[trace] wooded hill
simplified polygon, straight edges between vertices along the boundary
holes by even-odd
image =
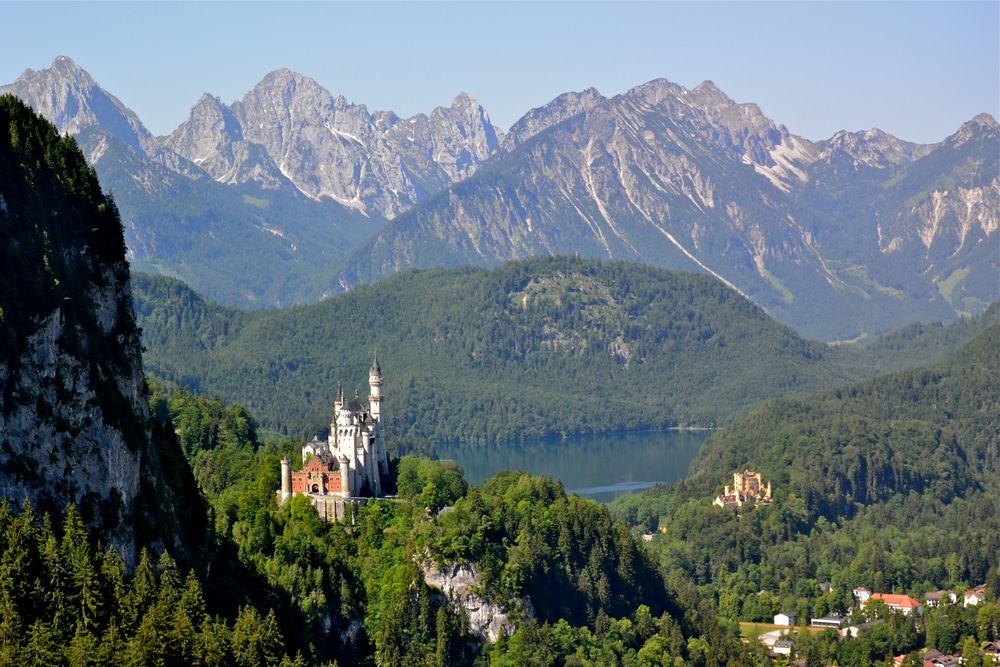
[[[497,440],[550,434],[727,423],[764,399],[833,387],[914,363],[914,345],[923,345],[924,360],[945,353],[998,315],[996,308],[967,325],[967,332],[930,326],[888,346],[876,345],[864,352],[807,341],[770,319],[764,311],[710,277],[618,262],[555,258],[516,262],[497,269],[441,269],[406,273],[311,306],[263,312],[243,312],[208,303],[175,279],[138,275],[134,281],[137,319],[143,330],[146,369],[159,378],[201,394],[248,406],[266,429],[306,438],[327,426],[339,383],[366,396],[367,370],[376,349],[385,372],[389,434],[404,448],[424,446],[428,441]]]
[[[938,589],[960,590],[986,582],[993,595],[1000,584],[997,556],[1000,551],[1000,325],[994,324],[955,354],[930,367],[900,372],[807,398],[783,399],[767,403],[709,440],[693,465],[689,480],[615,501],[615,513],[642,530],[665,529],[652,543],[667,568],[688,574],[717,595],[722,616],[747,621],[769,620],[777,611],[798,610],[801,618],[849,609],[853,586],[917,596]],[[710,505],[713,497],[736,471],[747,467],[760,471],[774,485],[775,501],[768,507],[746,509],[740,516]],[[895,646],[896,653],[922,646],[921,641],[948,651],[965,634],[991,640],[1000,630],[961,626],[949,643],[935,644],[935,623],[953,622],[935,617],[926,619],[909,646]],[[831,581],[834,592],[824,593],[818,583]],[[873,648],[869,660],[887,657]]]

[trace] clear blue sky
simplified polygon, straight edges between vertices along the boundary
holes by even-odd
[[[47,68],[55,55],[69,55],[133,109],[155,134],[168,133],[181,122],[202,92],[211,92],[229,103],[241,97],[269,71],[285,66],[317,79],[324,87],[372,109],[390,109],[405,116],[446,104],[463,89],[481,101],[497,125],[506,129],[524,112],[564,92],[593,86],[609,96],[659,76],[689,87],[709,78],[738,102],[756,101],[767,115],[808,139],[824,139],[839,129],[858,130],[877,126],[904,139],[927,142],[940,140],[978,112],[1000,113],[1000,2],[968,3],[899,2],[653,3],[301,3],[0,3],[0,82],[11,82],[26,68]]]

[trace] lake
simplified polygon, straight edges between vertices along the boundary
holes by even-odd
[[[605,502],[622,495],[650,488],[656,484],[676,481],[686,476],[693,459],[710,431],[655,431],[650,432],[626,432],[596,435],[581,435],[494,444],[455,444],[437,447],[438,458],[455,460],[464,469],[465,477],[470,483],[479,484],[502,470],[520,470],[561,480],[567,492]]]

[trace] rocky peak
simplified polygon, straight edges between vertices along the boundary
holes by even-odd
[[[82,86],[92,86],[96,84],[90,74],[69,57],[60,55],[54,58],[50,69],[61,78],[67,81],[73,81]],[[30,68],[26,73],[31,72]]]
[[[477,100],[464,91],[462,91],[457,95],[456,95],[451,104],[451,108],[454,110],[461,109],[480,109],[482,108]]]
[[[92,127],[103,129],[141,153],[149,154],[155,151],[158,145],[156,140],[141,123],[136,115],[119,100],[99,86],[87,71],[65,56],[56,56],[50,68],[38,71],[28,69],[12,84],[0,87],[0,93],[10,93],[20,98],[63,132],[73,135]]]
[[[705,80],[689,91],[691,95],[703,101],[712,101],[717,104],[732,105],[737,104],[727,95],[710,80]]]
[[[962,124],[958,131],[946,139],[947,142],[957,146],[962,144],[977,136],[988,137],[996,137],[1000,132],[1000,125],[994,117],[987,113],[981,113]]]
[[[187,120],[183,123],[165,140],[164,144],[179,154],[198,164],[210,158],[226,142],[238,141],[242,139],[242,131],[238,121],[230,109],[217,98],[205,92],[192,109]]]
[[[559,95],[547,104],[530,110],[512,126],[502,142],[502,150],[509,151],[539,133],[553,126],[594,107],[605,100],[598,90],[592,87],[580,92],[569,92]]]
[[[818,159],[824,161],[849,161],[854,167],[863,166],[878,169],[892,168],[909,163],[923,147],[912,143],[903,141],[888,133],[876,128],[864,131],[850,132],[842,130],[836,133],[827,141],[818,155]]]
[[[283,68],[270,73],[231,108],[246,141],[261,148],[290,182],[311,198],[329,197],[345,205],[366,212],[392,217],[414,205],[421,198],[470,175],[496,150],[501,136],[478,101],[464,92],[458,95],[449,107],[438,107],[428,115],[421,114],[404,120],[391,112],[370,113],[364,105],[354,104],[341,95],[335,96],[310,78]]]

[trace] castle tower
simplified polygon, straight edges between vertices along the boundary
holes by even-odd
[[[281,502],[283,503],[289,499],[291,495],[291,461],[287,458],[282,458],[280,464],[281,462]]]
[[[347,498],[351,496],[350,473],[349,467],[350,461],[342,453],[339,458],[339,469],[341,477],[341,496]]]
[[[382,375],[376,354],[373,359],[373,363],[370,371],[369,378],[370,394],[369,398],[370,406],[369,412],[375,421],[380,421],[381,412],[380,411],[380,405],[382,398],[381,392],[382,382]]]

